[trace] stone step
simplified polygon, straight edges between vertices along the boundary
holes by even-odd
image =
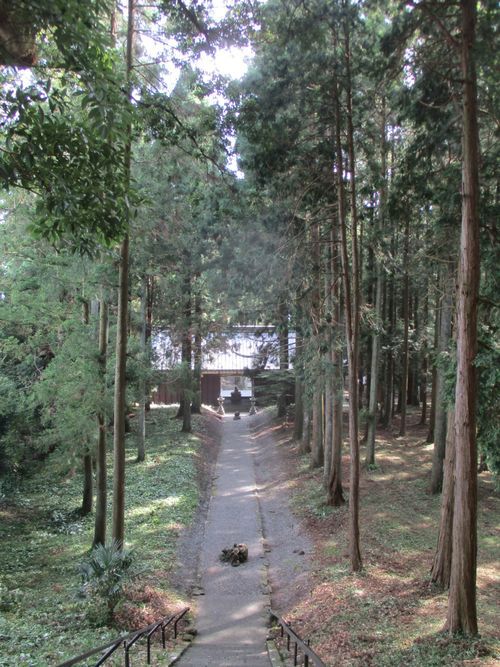
[[[206,646],[195,644],[184,653],[178,664],[184,667],[270,667],[271,663],[268,655],[267,650],[260,651],[255,651],[243,646],[239,647],[229,646]]]

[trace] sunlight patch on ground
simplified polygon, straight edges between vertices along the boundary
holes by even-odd
[[[182,530],[183,530],[185,526],[181,523],[177,521],[171,521],[166,525],[166,529],[175,533],[177,533]]]
[[[242,485],[226,492],[220,493],[220,497],[237,497],[242,494],[255,494],[255,486],[251,485]]]
[[[479,589],[485,589],[490,587],[493,585],[499,586],[500,584],[499,564],[497,560],[487,564],[483,564],[479,566],[478,571],[477,581],[477,585]]]
[[[391,442],[389,438],[382,435],[377,434],[375,441],[376,447],[377,445],[382,446],[386,446],[386,447],[391,445]]]
[[[19,514],[14,508],[7,507],[7,508],[0,509],[0,521],[11,522],[20,520]]]
[[[268,437],[272,434],[278,432],[282,430],[282,426],[283,425],[279,424],[275,426],[271,426],[258,432],[253,435],[249,436],[251,440],[257,440],[263,438]]]
[[[178,505],[181,501],[180,496],[173,495],[163,498],[150,503],[147,505],[136,506],[127,510],[127,517],[137,517],[149,515],[158,511],[165,507],[172,507]]]

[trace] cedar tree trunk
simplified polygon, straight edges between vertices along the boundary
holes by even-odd
[[[348,365],[349,424],[350,462],[349,498],[349,551],[352,572],[360,571],[362,567],[359,539],[359,482],[360,470],[358,424],[358,389],[359,301],[357,234],[357,220],[355,200],[355,179],[351,93],[350,76],[350,55],[348,19],[345,21],[345,54],[347,74],[347,94],[348,148],[351,177],[351,219],[352,267],[349,262],[348,249],[345,194],[343,172],[343,154],[341,138],[341,121],[339,91],[338,83],[335,76],[334,88],[336,127],[336,168],[338,183],[338,206],[344,298],[344,303]]]
[[[431,571],[431,580],[444,589],[449,588],[451,562],[452,542],[453,507],[454,503],[454,477],[455,453],[454,410],[449,410],[447,420],[447,431],[446,454],[444,470],[443,488],[442,492],[440,522],[437,547]]]
[[[433,495],[441,492],[443,480],[443,462],[445,457],[447,422],[446,387],[446,374],[439,357],[443,355],[449,350],[452,326],[453,274],[448,269],[448,274],[443,281],[444,291],[441,302],[438,344],[438,361],[436,369],[436,394],[434,432],[434,443],[430,490]]]
[[[464,85],[463,101],[462,214],[457,300],[457,374],[455,398],[455,446],[456,452],[455,475],[455,494],[453,524],[453,542],[447,622],[449,632],[476,635],[478,631],[476,601],[477,540],[477,453],[476,430],[476,401],[477,387],[475,361],[477,350],[477,318],[480,270],[479,237],[479,136],[478,132],[476,75],[473,51],[475,43],[476,0],[461,0],[462,18],[461,62]]]
[[[143,369],[139,383],[139,404],[138,427],[138,439],[137,462],[145,461],[146,453],[145,447],[146,437],[146,384],[143,373]],[[143,277],[141,292],[141,321],[140,344],[140,349],[144,366],[147,360],[146,337],[147,321],[146,323],[147,311],[147,277]]]
[[[93,548],[99,544],[104,545],[106,540],[107,482],[106,456],[107,452],[106,435],[106,416],[104,410],[106,386],[106,372],[108,313],[106,302],[103,297],[100,301],[99,322],[99,377],[101,385],[101,409],[97,415],[98,427],[98,433],[96,459],[97,464],[96,479],[96,505],[94,529]]]
[[[115,543],[122,549],[124,540],[125,480],[125,428],[126,406],[126,360],[128,329],[128,286],[129,264],[129,236],[127,232],[120,246],[118,286],[118,301],[116,347],[115,385],[114,402],[114,453],[113,486],[112,536]],[[130,102],[131,96],[131,79],[135,8],[135,0],[128,0],[127,46],[126,59],[128,98]],[[125,171],[126,187],[130,182],[132,128],[129,122],[125,151]],[[127,207],[127,229],[130,214]]]

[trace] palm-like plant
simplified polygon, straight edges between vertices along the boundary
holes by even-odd
[[[121,549],[116,541],[108,545],[99,544],[93,549],[88,558],[80,564],[80,573],[82,577],[82,591],[85,595],[102,599],[107,603],[109,620],[112,618],[115,607],[124,593],[125,586],[138,576],[139,572],[134,565],[135,555],[133,551]]]

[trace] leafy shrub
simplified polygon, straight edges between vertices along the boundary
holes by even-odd
[[[5,612],[11,611],[15,610],[18,605],[22,599],[23,595],[20,589],[9,590],[3,583],[0,583],[0,611]]]
[[[80,533],[82,532],[84,528],[81,513],[81,508],[76,508],[78,509],[67,512],[56,509],[52,510],[50,514],[50,525],[53,531],[57,533],[62,533],[70,535]]]
[[[140,574],[134,563],[136,557],[132,551],[124,549],[120,549],[118,544],[114,541],[109,545],[99,545],[94,548],[87,559],[80,564],[80,573],[82,577],[82,593],[94,602],[104,601],[107,605],[108,621],[112,619],[114,609],[124,594],[126,585]]]

